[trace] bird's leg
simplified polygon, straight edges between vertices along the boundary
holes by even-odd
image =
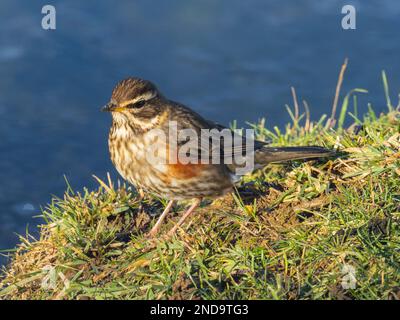
[[[138,193],[139,197],[139,201],[138,212],[140,212],[144,211],[144,205],[143,203],[145,195],[143,189],[141,188],[136,188],[136,190]]]
[[[142,188],[138,188],[137,190],[141,201],[142,200],[143,200],[145,196],[145,194]]]
[[[190,207],[180,219],[176,225],[168,232],[167,237],[169,237],[173,235],[179,227],[193,211],[198,207],[201,202],[201,199],[196,199],[192,205]]]
[[[163,221],[169,212],[174,202],[173,200],[170,200],[167,205],[163,212],[160,216],[156,223],[150,231],[149,234],[152,238],[153,237],[157,234],[160,227]]]

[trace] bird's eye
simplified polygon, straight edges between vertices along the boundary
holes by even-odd
[[[127,105],[126,108],[133,109],[135,109],[143,107],[146,101],[143,100],[133,103]]]

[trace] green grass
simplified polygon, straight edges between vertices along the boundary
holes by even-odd
[[[324,116],[317,122],[311,122],[307,113],[301,115],[288,109],[293,121],[282,130],[265,128],[265,120],[253,125],[260,139],[272,140],[273,145],[319,145],[338,149],[338,156],[324,160],[271,165],[244,180],[235,193],[214,201],[205,203],[171,240],[150,241],[145,234],[156,220],[148,214],[160,213],[166,202],[149,197],[141,201],[134,190],[124,185],[117,187],[111,181],[101,182],[98,190],[75,192],[69,187],[62,199],[54,198],[42,213],[46,223],[42,225],[40,239],[34,239],[29,235],[22,237],[9,265],[3,271],[0,280],[0,299],[400,299],[400,293],[400,133],[399,108],[391,104],[386,76],[383,72],[384,87],[387,98],[388,113],[376,115],[371,107],[365,116],[358,118],[355,94],[366,92],[361,89],[354,90],[343,99],[337,126],[333,128]],[[164,234],[177,220],[184,209],[184,204],[179,205],[160,231]],[[355,269],[355,288],[343,288],[342,281],[346,279],[345,268]],[[344,127],[345,120],[355,122],[348,128]],[[349,113],[351,103],[354,110]]]

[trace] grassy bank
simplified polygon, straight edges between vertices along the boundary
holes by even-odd
[[[305,113],[301,116],[295,93],[293,107],[290,111],[293,121],[282,130],[265,128],[263,121],[254,126],[259,139],[270,139],[274,145],[319,145],[338,149],[338,156],[323,161],[293,162],[282,165],[271,165],[245,179],[235,194],[226,196],[213,202],[204,202],[190,222],[186,223],[172,240],[149,241],[145,234],[154,222],[154,213],[160,213],[166,202],[150,197],[140,201],[136,193],[125,186],[116,186],[110,181],[100,183],[98,190],[77,193],[68,188],[63,199],[54,198],[42,213],[46,221],[41,227],[40,239],[34,239],[30,236],[22,237],[9,266],[3,270],[0,285],[0,299],[279,299],[400,299],[400,183],[400,113],[387,96],[388,113],[376,115],[371,107],[368,113],[360,118],[357,114],[354,96],[364,90],[357,89],[342,99],[336,122],[323,116],[318,122],[310,122],[307,104]],[[186,204],[181,204],[162,227],[162,233],[171,228]],[[350,127],[344,128],[346,118],[355,122]],[[384,86],[387,94],[387,84],[384,76]]]

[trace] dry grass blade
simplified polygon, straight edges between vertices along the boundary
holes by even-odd
[[[327,124],[327,128],[333,128],[335,124],[335,120],[337,107],[340,94],[340,90],[342,85],[343,80],[345,71],[347,67],[348,62],[348,58],[346,58],[342,66],[340,71],[336,88],[335,93],[332,109],[331,116],[328,120]]]

